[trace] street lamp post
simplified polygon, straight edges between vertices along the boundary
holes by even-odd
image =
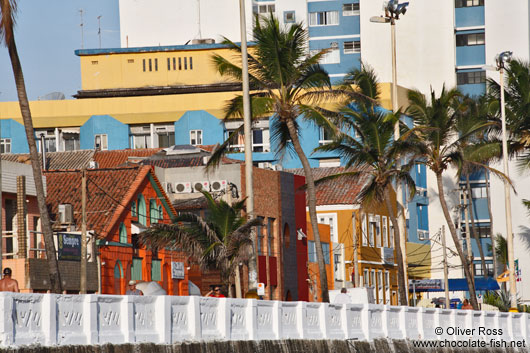
[[[405,2],[399,5],[399,0],[390,0],[384,2],[383,8],[385,12],[385,16],[375,16],[370,18],[370,21],[376,23],[390,23],[391,27],[392,76],[391,91],[392,110],[395,114],[398,110],[397,91],[396,36],[395,23],[400,17],[406,13],[409,2]],[[408,283],[407,264],[406,241],[406,236],[404,215],[403,194],[403,189],[401,183],[398,182],[396,186],[397,217],[400,236],[400,243],[399,245],[401,250],[405,275],[405,283]],[[399,124],[399,119],[394,126],[394,140],[398,140],[400,137]],[[408,299],[409,290],[407,285],[406,288],[407,297]]]
[[[517,311],[517,296],[515,274],[514,247],[513,241],[512,220],[511,205],[510,186],[509,181],[505,179],[504,182],[505,204],[506,228],[507,249],[508,253],[509,280],[510,284],[510,300],[511,306],[510,311]],[[512,59],[512,51],[504,51],[496,56],[497,69],[500,74],[500,87],[501,109],[502,135],[502,148],[504,173],[507,178],[509,177],[508,160],[507,135],[506,128],[505,103],[504,82],[504,71],[505,67]]]
[[[245,12],[245,0],[239,0],[240,10],[241,49],[242,61],[242,79],[243,101],[244,125],[244,142],[245,164],[245,187],[247,199],[246,202],[246,210],[249,218],[254,218],[253,174],[252,171],[253,166],[252,157],[252,146],[251,115],[249,90],[248,62],[246,25]],[[252,230],[253,251],[250,256],[248,268],[248,290],[256,290],[258,282],[256,248],[256,232]]]

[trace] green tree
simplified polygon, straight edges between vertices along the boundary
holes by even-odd
[[[140,242],[150,248],[154,249],[177,248],[192,257],[199,264],[202,269],[216,269],[220,271],[221,279],[228,289],[231,297],[235,273],[238,269],[239,263],[247,261],[252,247],[251,228],[260,224],[260,219],[247,220],[241,215],[244,208],[245,200],[238,201],[230,205],[222,200],[215,200],[209,192],[202,192],[207,202],[206,218],[202,218],[193,213],[184,213],[175,218],[171,224],[155,224],[140,234]]]
[[[331,176],[317,181],[344,176],[363,177],[367,180],[355,201],[367,206],[376,206],[384,203],[393,226],[398,272],[398,285],[400,305],[408,305],[405,277],[405,271],[400,243],[400,237],[406,235],[400,234],[396,212],[391,201],[395,194],[394,186],[397,182],[404,183],[408,186],[409,196],[413,197],[416,192],[415,184],[410,172],[416,163],[413,158],[415,154],[421,154],[420,146],[410,139],[411,133],[405,125],[401,123],[401,138],[395,142],[393,138],[395,124],[401,114],[399,111],[395,114],[388,112],[380,107],[380,94],[377,77],[372,69],[362,65],[361,70],[354,70],[346,77],[345,82],[360,93],[359,98],[341,108],[339,118],[342,128],[340,132],[336,132],[335,138],[331,143],[318,147],[316,151],[337,151],[345,161],[345,166],[349,171]]]
[[[429,101],[420,91],[409,91],[408,97],[410,105],[407,109],[407,113],[413,117],[415,126],[414,132],[417,138],[422,145],[424,150],[423,161],[434,173],[436,178],[440,203],[454,243],[463,266],[466,280],[469,288],[471,304],[475,310],[479,310],[477,301],[473,274],[468,260],[464,253],[446,201],[442,176],[450,166],[454,167],[458,170],[462,169],[465,159],[463,152],[464,147],[468,144],[469,139],[489,125],[479,122],[466,129],[467,133],[459,134],[457,127],[458,118],[462,108],[461,94],[456,89],[446,90],[444,86],[438,97],[432,89]],[[471,162],[475,165],[491,170],[488,166],[478,162]]]
[[[323,302],[329,302],[328,286],[323,253],[318,226],[316,210],[316,197],[314,179],[309,161],[301,146],[299,126],[300,119],[308,120],[319,126],[332,127],[332,122],[324,116],[326,111],[318,106],[320,102],[338,97],[339,93],[332,90],[328,73],[318,63],[328,51],[323,50],[314,55],[307,55],[308,33],[301,24],[295,23],[283,28],[272,14],[256,20],[253,32],[255,44],[252,52],[248,54],[249,80],[252,91],[250,95],[252,118],[265,117],[272,117],[273,121],[272,126],[271,141],[277,153],[281,156],[287,149],[294,149],[302,164],[307,184],[307,197],[310,220],[314,236]],[[240,81],[242,76],[241,67],[221,55],[213,55],[213,62],[222,76]],[[242,127],[230,135],[226,141],[214,151],[207,167],[215,167],[225,153],[230,152],[230,146],[241,132]],[[225,112],[225,119],[240,118],[243,114],[242,96],[237,96],[228,103]],[[241,47],[225,38],[225,42],[235,53],[241,53]]]
[[[19,104],[28,143],[33,174],[36,189],[39,212],[40,212],[42,228],[46,252],[51,290],[55,293],[62,293],[62,286],[53,238],[53,233],[46,204],[40,161],[37,151],[31,113],[26,91],[25,83],[22,69],[15,41],[14,33],[14,29],[16,21],[17,5],[17,0],[0,0],[0,39],[7,47],[11,63],[18,95]]]

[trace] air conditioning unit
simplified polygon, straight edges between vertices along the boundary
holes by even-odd
[[[98,162],[97,162],[93,160],[92,160],[88,162],[90,163],[89,164],[88,168],[91,169],[97,169],[99,166]]]
[[[175,185],[175,193],[191,193],[192,191],[192,187],[191,182],[176,182]]]
[[[58,208],[59,214],[59,220],[61,224],[71,224],[74,222],[73,213],[73,208],[71,204],[59,204]]]
[[[217,181],[212,181],[214,182],[210,183],[211,189],[213,191],[220,191],[225,190],[228,184],[226,180],[221,180]]]
[[[339,47],[338,42],[332,42],[330,43],[331,49],[338,49]]]
[[[278,171],[282,171],[283,169],[282,165],[280,164],[275,164],[277,165],[273,165],[272,168],[274,170]]]
[[[209,191],[210,189],[210,183],[207,181],[198,181],[193,183],[193,188],[194,190],[199,192],[204,191]]]
[[[273,168],[272,163],[268,162],[259,162],[258,164],[258,168],[265,169],[271,169]]]

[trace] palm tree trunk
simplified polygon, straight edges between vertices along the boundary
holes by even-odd
[[[481,264],[484,273],[484,277],[487,278],[488,276],[485,262],[485,258],[483,249],[476,227],[473,209],[473,198],[471,190],[470,182],[468,173],[466,176],[466,186],[468,195],[469,205],[469,214],[471,222],[471,229],[472,235],[475,240],[476,241],[480,256]]]
[[[463,265],[465,277],[468,285],[470,297],[469,299],[472,306],[474,310],[479,310],[476,294],[473,275],[469,267],[468,261],[464,253],[461,245],[458,238],[455,226],[451,218],[445,198],[442,177],[442,172],[436,173],[436,175],[439,197],[443,212],[447,223],[455,246],[458,254]]]
[[[391,186],[388,186],[385,192],[386,195],[385,200],[386,207],[394,229],[394,247],[396,250],[397,273],[398,279],[398,288],[400,305],[404,306],[408,306],[408,301],[405,278],[405,273],[403,261],[403,256],[402,251],[400,245],[400,233],[398,223],[398,221],[391,202]]]
[[[497,265],[496,248],[496,244],[495,237],[493,233],[493,219],[492,214],[491,203],[489,183],[488,171],[484,169],[485,175],[485,179],[486,191],[488,207],[488,211],[490,222],[490,235],[492,251],[493,263],[493,278],[496,278],[498,274],[497,273]]]
[[[301,146],[296,129],[292,120],[287,118],[286,124],[288,128],[289,134],[295,150],[303,166],[307,187],[306,192],[308,199],[309,216],[315,242],[315,247],[320,279],[321,296],[323,302],[329,302],[329,298],[327,276],[323,253],[318,226],[316,208],[316,192],[314,180],[311,168],[308,160]]]
[[[40,161],[37,152],[31,113],[27,96],[22,69],[15,42],[13,35],[7,36],[7,46],[11,62],[16,85],[18,98],[22,117],[28,142],[33,175],[36,189],[39,212],[40,212],[42,229],[45,243],[51,291],[58,294],[62,292],[62,285],[57,261],[52,229],[46,204]],[[2,5],[2,12],[5,11],[4,7],[6,2],[0,1]]]

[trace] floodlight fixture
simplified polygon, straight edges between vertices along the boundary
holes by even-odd
[[[497,55],[496,54],[495,60],[497,65],[497,69],[499,70],[505,68],[506,64],[510,63],[512,59],[513,53],[512,51],[505,51],[501,53]]]

